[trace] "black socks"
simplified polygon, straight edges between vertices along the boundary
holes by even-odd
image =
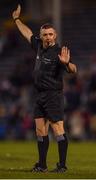
[[[49,139],[48,135],[46,136],[38,136],[37,138],[38,142],[38,146],[39,158],[39,163],[40,167],[45,168],[47,167],[46,162],[47,155],[49,144]]]
[[[68,144],[68,140],[66,134],[62,134],[64,135],[57,136],[58,145],[59,157],[59,162],[61,167],[65,167],[66,165],[66,160],[67,152]]]
[[[48,135],[46,136],[39,136],[37,137],[38,141],[38,145],[39,159],[39,163],[40,167],[45,168],[47,168],[46,161],[47,155],[49,144],[49,139]],[[68,140],[66,134],[62,134],[64,135],[57,136],[58,147],[59,157],[59,162],[61,167],[65,167],[66,165],[66,160],[68,145]]]

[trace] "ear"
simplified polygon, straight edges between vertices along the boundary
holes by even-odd
[[[57,39],[57,33],[55,31],[54,38]]]
[[[43,39],[42,32],[40,30],[40,36],[39,34],[41,41]]]

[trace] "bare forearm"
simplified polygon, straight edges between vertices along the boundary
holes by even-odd
[[[21,22],[21,20],[19,18],[15,20],[15,23],[17,26],[22,35],[30,42],[31,38],[31,37],[33,34],[31,30],[31,29]]]
[[[68,72],[73,73],[77,73],[77,69],[76,65],[70,62],[68,63],[70,64],[66,65],[66,67],[68,71]]]

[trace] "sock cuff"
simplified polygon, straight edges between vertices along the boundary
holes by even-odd
[[[48,134],[47,136],[37,136],[37,140],[40,142],[42,142],[48,140],[49,140]]]
[[[37,136],[37,140],[40,142],[43,142],[43,136]]]
[[[68,138],[66,134],[63,134],[65,140],[68,140]]]
[[[65,138],[63,134],[62,135],[58,135],[56,138],[57,142],[62,141],[63,140],[64,142]]]
[[[64,140],[64,141],[67,140],[68,141],[67,135],[65,134],[61,134],[63,135],[58,135],[56,138],[57,142]]]

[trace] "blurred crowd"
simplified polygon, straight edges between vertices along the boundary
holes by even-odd
[[[0,139],[15,139],[32,139],[35,135],[35,126],[33,117],[34,105],[35,105],[36,93],[32,83],[32,71],[30,67],[30,61],[27,59],[23,65],[19,64],[16,68],[13,74],[7,79],[1,79],[0,84]],[[70,138],[71,139],[75,140],[79,140],[96,139],[96,64],[94,63],[95,64],[86,69],[80,70],[80,72],[78,68],[78,74],[74,75],[66,74],[64,77],[64,104],[65,102],[64,109],[64,119],[66,126],[66,131],[67,131]]]

